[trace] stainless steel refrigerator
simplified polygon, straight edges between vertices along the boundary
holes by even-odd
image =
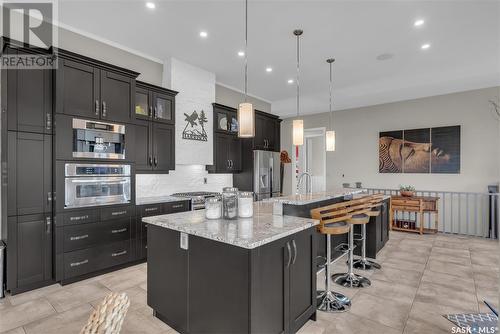
[[[255,197],[257,201],[268,198],[280,196],[281,191],[280,172],[280,152],[276,152],[257,150],[253,150],[253,157],[254,167],[253,169],[254,173],[253,177]]]

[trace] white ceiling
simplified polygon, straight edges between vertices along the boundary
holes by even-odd
[[[292,33],[296,27],[305,31],[301,41],[301,113],[316,113],[328,110],[328,66],[325,58],[334,57],[334,109],[342,109],[441,94],[457,91],[500,85],[500,2],[496,1],[290,1],[279,0],[268,1],[249,0],[249,93],[272,102],[272,112],[284,116],[295,114],[295,85],[287,85],[287,80],[296,76],[296,40]],[[83,1],[59,0],[59,22],[141,52],[158,59],[166,59],[171,56],[214,72],[218,82],[239,89],[243,88],[243,60],[236,54],[244,45],[244,0],[210,1],[156,1],[156,10],[147,9],[143,0]],[[394,53],[393,59],[382,61],[376,60],[377,54]],[[417,18],[425,19],[425,24],[418,29],[412,25]],[[199,37],[200,30],[206,30],[209,35],[205,40]],[[421,50],[420,45],[431,42],[430,50]],[[265,71],[267,66],[273,66],[272,74]]]

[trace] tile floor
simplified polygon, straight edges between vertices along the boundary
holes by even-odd
[[[451,313],[488,311],[482,302],[485,298],[498,308],[499,258],[498,242],[483,239],[443,235],[419,235],[391,232],[390,240],[378,256],[377,261],[383,265],[381,270],[363,273],[372,280],[372,287],[356,290],[334,286],[336,290],[352,298],[352,307],[349,312],[338,314],[327,314],[318,312],[318,320],[309,322],[300,330],[300,334],[346,333],[382,333],[386,334],[405,333],[451,333],[451,325],[441,314]],[[131,297],[131,303],[121,333],[176,333],[171,328],[152,316],[152,311],[146,304],[146,264],[142,264],[65,286],[53,285],[0,300],[0,332],[13,334],[78,333],[86,322],[91,311],[109,291],[124,291]],[[333,271],[345,271],[345,266],[340,264],[334,266]],[[318,278],[318,287],[323,286],[323,276]]]

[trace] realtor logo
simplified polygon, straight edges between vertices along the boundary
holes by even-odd
[[[32,0],[29,2],[22,1],[17,1],[1,2],[2,16],[2,35],[8,38],[14,43],[31,50],[36,50],[40,52],[32,53],[23,53],[20,51],[13,53],[9,52],[2,54],[1,68],[14,69],[52,69],[56,67],[55,55],[52,54],[52,48],[55,44],[57,30],[53,24],[55,17],[56,2],[48,0],[40,1]]]

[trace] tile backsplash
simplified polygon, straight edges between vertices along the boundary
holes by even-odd
[[[146,197],[170,195],[177,192],[208,191],[221,192],[223,187],[232,186],[233,183],[232,174],[209,174],[205,169],[205,165],[176,165],[176,170],[172,171],[168,174],[136,174],[136,198]],[[207,183],[203,183],[206,177]]]

